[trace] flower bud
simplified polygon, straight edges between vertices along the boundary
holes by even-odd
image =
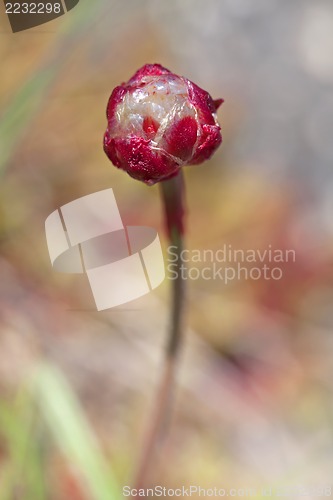
[[[223,100],[213,100],[208,93],[190,81],[171,72],[158,64],[148,64],[139,69],[130,80],[114,89],[108,102],[107,113],[108,126],[104,138],[104,151],[115,166],[124,170],[131,176],[150,185],[174,177],[182,166],[198,164],[208,159],[222,142],[220,127],[217,121],[216,112]]]

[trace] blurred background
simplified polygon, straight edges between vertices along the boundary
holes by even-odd
[[[167,334],[170,280],[139,301],[99,313],[86,308],[84,292],[75,275],[55,273],[50,264],[44,232],[45,218],[58,207],[83,195],[112,187],[125,224],[152,226],[158,230],[165,250],[166,245],[158,187],[147,187],[114,168],[103,153],[102,140],[106,126],[105,107],[111,91],[144,64],[157,62],[192,80],[225,102],[218,112],[224,143],[210,162],[186,169],[188,216],[187,247],[194,249],[217,249],[229,244],[238,249],[294,249],[297,261],[284,263],[282,280],[234,280],[227,285],[218,280],[188,280],[186,340],[179,369],[175,411],[168,440],[151,479],[151,485],[258,489],[254,498],[262,498],[261,488],[287,486],[329,486],[332,479],[333,457],[333,173],[333,3],[329,0],[139,0],[82,0],[70,13],[38,28],[12,34],[1,3],[0,28],[0,149],[0,329],[0,499],[102,500],[122,498],[122,486],[130,484],[158,384]]]

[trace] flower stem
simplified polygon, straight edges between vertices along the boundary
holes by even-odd
[[[172,299],[169,338],[166,345],[163,372],[160,388],[157,394],[154,410],[145,441],[136,476],[135,489],[139,490],[145,486],[151,475],[151,468],[156,459],[156,453],[166,435],[172,410],[175,381],[175,374],[182,337],[182,325],[185,293],[184,286],[185,282],[182,278],[180,270],[181,263],[181,254],[184,244],[184,184],[181,171],[177,176],[167,181],[161,182],[161,192],[164,205],[165,219],[169,242],[177,256],[176,269],[177,276],[172,282]]]

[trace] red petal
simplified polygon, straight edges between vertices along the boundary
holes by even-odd
[[[139,82],[143,77],[148,76],[157,76],[165,74],[170,74],[171,72],[166,68],[159,64],[146,64],[138,70],[128,82],[130,84],[137,82]]]
[[[161,180],[171,177],[177,173],[179,169],[179,165],[160,151],[152,149],[150,145],[150,141],[146,140],[141,137],[132,136],[127,138],[119,138],[108,140],[107,133],[104,144],[104,149],[107,155],[116,166],[126,171],[131,176],[137,179],[145,182],[149,184],[153,184]]]
[[[121,168],[121,162],[119,158],[118,159],[117,150],[115,144],[115,139],[110,138],[108,130],[107,130],[104,136],[104,150],[106,154],[114,165],[119,168]]]
[[[199,144],[196,150],[195,154],[191,163],[194,164],[198,164],[208,159],[222,142],[221,130],[219,126],[213,125],[208,125],[204,124],[202,127],[202,133]]]
[[[200,121],[204,123],[214,125],[215,121],[213,114],[216,110],[214,103],[209,93],[205,91],[192,82],[187,81],[190,102],[194,105],[198,112],[200,117]]]
[[[186,161],[190,159],[193,153],[193,148],[197,140],[197,132],[198,126],[196,121],[192,116],[187,116],[175,122],[166,132],[164,138],[165,144],[164,146],[166,151],[170,154],[183,161]]]
[[[109,121],[113,118],[117,105],[122,101],[124,96],[128,91],[125,86],[121,85],[122,86],[117,86],[113,91],[109,99],[107,107],[107,117]]]
[[[213,100],[214,105],[215,107],[216,112],[220,106],[221,106],[224,101],[225,100],[221,98],[219,99]]]

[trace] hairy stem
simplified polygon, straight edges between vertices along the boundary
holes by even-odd
[[[177,176],[167,181],[161,182],[161,192],[164,205],[165,219],[169,242],[177,256],[176,268],[177,276],[172,282],[172,295],[170,329],[165,351],[165,356],[161,384],[156,398],[155,407],[145,440],[136,475],[134,486],[137,490],[144,487],[149,480],[152,466],[155,462],[158,449],[166,436],[173,405],[173,397],[175,385],[175,373],[182,337],[182,324],[185,292],[184,287],[184,281],[181,277],[180,269],[181,263],[181,254],[184,244],[184,185],[181,171]]]

